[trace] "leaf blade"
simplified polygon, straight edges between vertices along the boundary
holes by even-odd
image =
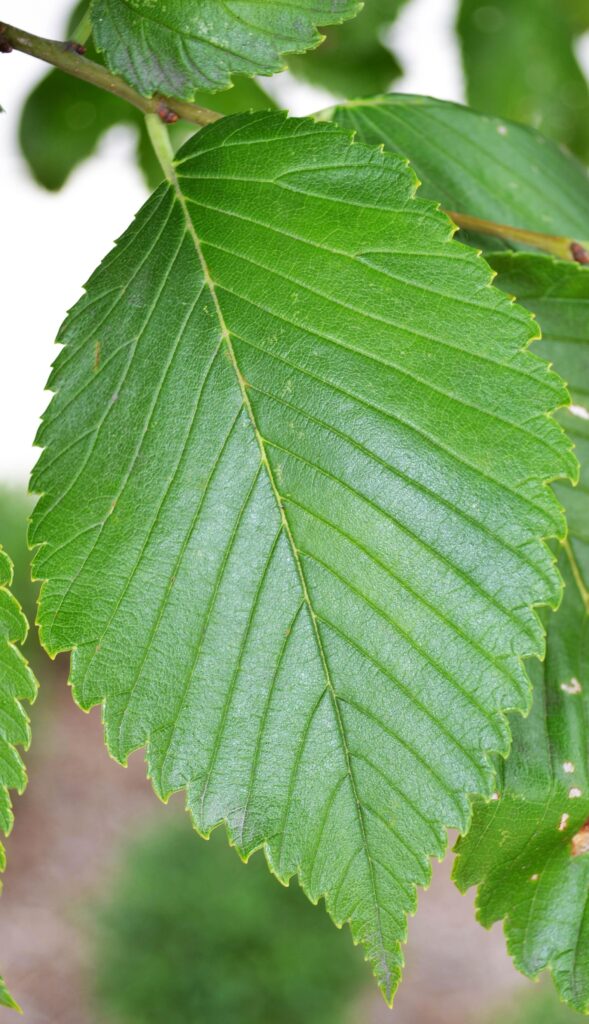
[[[255,0],[237,0],[221,5],[212,0],[182,0],[156,13],[149,0],[93,0],[91,11],[97,48],[104,52],[110,69],[122,75],[145,95],[161,92],[170,96],[193,100],[196,90],[216,91],[229,88],[234,72],[249,76],[272,74],[283,69],[283,54],[312,49],[322,41],[316,25],[339,23],[357,13],[361,6],[358,0],[287,0],[273,0],[269,3],[260,3]]]
[[[344,127],[354,129],[363,142],[382,145],[410,160],[422,185],[423,194],[448,208],[502,224],[579,239],[589,238],[589,201],[586,170],[580,162],[536,131],[501,118],[481,115],[466,107],[426,97],[391,94],[343,104],[319,116],[331,118]],[[488,250],[497,250],[501,244],[497,239],[477,238],[473,242]],[[517,244],[505,242],[505,248],[518,248]]]
[[[543,636],[532,604],[558,601],[560,581],[540,536],[563,531],[562,514],[544,479],[575,471],[569,446],[547,413],[567,398],[562,384],[525,348],[534,330],[527,315],[490,287],[490,271],[475,254],[451,241],[452,225],[431,205],[415,198],[415,182],[402,161],[357,144],[335,127],[262,115],[229,118],[200,133],[176,158],[176,188],[160,188],[93,279],[59,336],[65,343],[49,383],[55,394],[37,439],[44,449],[31,483],[42,496],[31,522],[36,574],[44,579],[40,610],[41,640],[53,653],[71,648],[73,693],[84,708],[103,702],[108,746],[120,761],[145,744],[153,786],[161,796],[186,787],[188,809],[204,835],[223,820],[243,857],[263,846],[272,869],[285,882],[296,871],[312,901],[324,897],[335,923],[350,922],[355,940],[362,942],[388,1000],[400,976],[406,915],[415,908],[415,887],[429,878],[428,856],[443,853],[446,824],[467,825],[469,792],[490,789],[489,751],[508,749],[504,709],[527,704],[529,688],[519,654],[543,651]]]

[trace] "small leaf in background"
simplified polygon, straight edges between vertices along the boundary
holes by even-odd
[[[354,20],[326,30],[326,38],[320,47],[306,54],[293,56],[288,60],[289,67],[296,75],[330,91],[336,96],[355,97],[371,94],[385,90],[402,74],[402,69],[395,57],[383,42],[383,36],[393,23],[406,0],[366,0],[364,7]]]
[[[469,102],[479,112],[502,116],[532,125],[585,158],[589,156],[589,88],[575,55],[574,10],[567,10],[567,0],[478,0],[462,0],[457,28],[461,39]]]
[[[27,633],[27,622],[18,603],[9,590],[13,576],[12,564],[4,551],[0,549],[0,831],[7,835],[11,832],[14,818],[9,790],[23,793],[27,782],[26,771],[17,747],[28,749],[30,741],[30,729],[29,720],[21,702],[25,700],[32,703],[36,699],[37,683],[18,647],[24,643]],[[4,982],[0,977],[0,1004],[13,1009],[19,1009],[5,986]],[[0,842],[0,872],[5,868],[5,850]]]
[[[273,870],[284,882],[296,872],[313,902],[323,897],[335,923],[349,922],[389,1001],[400,977],[407,914],[415,911],[415,885],[429,882],[429,856],[444,853],[447,826],[467,827],[470,794],[491,792],[490,751],[508,751],[507,709],[527,707],[531,688],[520,658],[543,652],[544,634],[532,604],[558,604],[561,583],[543,537],[564,534],[564,518],[545,481],[576,472],[567,438],[547,414],[568,399],[561,380],[526,349],[535,329],[528,314],[491,286],[490,269],[473,251],[452,241],[450,221],[431,204],[415,197],[415,180],[404,160],[358,143],[332,125],[263,114],[230,117],[196,134],[175,160],[175,184],[158,190],[96,274],[59,334],[63,347],[48,385],[55,393],[37,438],[43,451],[31,484],[41,495],[32,523],[36,575],[44,579],[40,610],[41,636],[50,653],[72,649],[72,686],[82,707],[103,704],[107,742],[115,759],[146,745],[149,775],[162,798],[183,787],[197,830],[206,835],[223,819],[244,858],[263,845]]]
[[[192,100],[199,90],[217,91],[229,88],[233,74],[270,75],[285,68],[284,55],[303,52],[320,44],[322,38],[317,27],[340,23],[358,13],[361,6],[358,0],[267,0],[263,3],[239,0],[221,4],[216,0],[175,0],[164,5],[154,5],[153,0],[93,0],[91,9],[96,43],[111,70],[122,75],[144,95],[157,93]]]
[[[0,1005],[10,1009],[22,1012],[19,1006],[13,998],[6,986],[4,979],[0,975]]]

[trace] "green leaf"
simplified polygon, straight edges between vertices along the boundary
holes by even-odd
[[[513,750],[499,774],[498,799],[490,803],[477,803],[471,832],[459,844],[455,875],[461,890],[478,883],[478,916],[485,927],[504,917],[508,947],[519,969],[533,977],[548,966],[563,998],[582,1011],[589,1012],[589,730],[589,343],[589,269],[540,256],[503,254],[492,259],[501,286],[518,294],[537,315],[543,329],[542,349],[571,382],[574,411],[560,414],[576,444],[581,463],[581,483],[576,490],[561,484],[557,490],[567,509],[570,535],[558,558],[566,585],[563,603],[557,614],[546,614],[548,652],[545,664],[533,666],[534,702],[530,719],[512,718]]]
[[[10,833],[13,823],[13,813],[9,790],[13,789],[20,793],[24,791],[27,780],[26,771],[17,747],[29,748],[30,732],[29,720],[22,706],[22,700],[34,702],[38,685],[17,645],[24,644],[28,629],[26,620],[19,605],[8,589],[12,581],[12,564],[4,551],[0,549],[0,829],[6,836]],[[19,1010],[3,982],[0,977],[0,1005]],[[5,850],[0,842],[0,872],[5,868]]]
[[[229,88],[233,74],[270,75],[283,69],[285,54],[305,51],[318,45],[322,38],[316,27],[339,23],[355,15],[362,7],[358,0],[229,0],[221,4],[216,0],[173,0],[163,6],[148,0],[92,0],[92,15],[96,45],[104,52],[110,69],[122,75],[146,96],[159,92],[174,97],[193,99],[197,90],[215,91]]]
[[[18,1012],[22,1012],[20,1007],[13,998],[7,988],[3,978],[0,975],[0,1005],[10,1009],[14,1009]]]
[[[535,331],[528,314],[490,286],[490,270],[475,252],[452,241],[450,222],[431,203],[415,198],[415,179],[403,160],[357,143],[335,126],[270,114],[229,117],[195,135],[177,158],[175,184],[158,190],[96,274],[58,336],[63,346],[48,385],[55,393],[37,438],[43,451],[31,484],[41,495],[31,527],[36,575],[44,579],[39,612],[42,641],[51,653],[71,649],[74,697],[84,709],[102,702],[108,748],[120,762],[145,745],[150,778],[162,798],[183,787],[197,830],[206,835],[222,820],[244,858],[263,845],[270,867],[283,882],[297,873],[306,892],[363,943],[385,996],[391,998],[400,974],[407,913],[415,909],[415,885],[429,881],[429,856],[444,853],[447,826],[467,828],[471,792],[489,793],[493,777],[487,754],[507,750],[509,735],[503,710],[528,706],[529,686],[520,658],[543,652],[543,633],[533,604],[559,602],[560,581],[542,537],[563,534],[565,520],[545,480],[576,472],[566,437],[546,413],[568,399],[561,381],[525,348]]]
[[[583,156],[589,155],[589,88],[575,55],[573,25],[565,1],[539,0],[495,0],[491,6],[487,0],[462,0],[458,28],[461,40],[469,103],[481,112],[504,116],[535,126]]]
[[[574,158],[534,130],[499,119],[481,115],[463,106],[422,97],[399,94],[352,102],[323,113],[342,126],[355,129],[363,142],[381,144],[410,160],[422,184],[422,193],[439,202],[447,209],[465,213],[502,224],[581,239],[589,238],[589,187],[586,169]],[[489,249],[489,237],[476,240]],[[500,244],[494,238],[491,244],[496,249]]]
[[[297,75],[340,96],[355,97],[372,94],[386,89],[403,71],[391,50],[381,41],[384,33],[389,29],[406,0],[366,0],[364,7],[353,22],[347,22],[327,30],[325,40],[320,47],[303,55],[294,56],[289,59],[289,68]]]
[[[22,151],[37,182],[50,190],[60,190],[75,169],[95,152],[100,141],[106,132],[120,124],[133,126],[138,133],[137,154],[139,165],[149,186],[155,188],[162,179],[162,172],[147,133],[143,114],[130,104],[92,85],[54,70],[50,72],[36,85],[24,104],[19,127],[19,139]],[[195,102],[224,114],[250,110],[272,109],[276,105],[254,80],[238,75],[232,88],[221,94],[197,92]],[[194,131],[194,126],[181,121],[169,127],[174,147],[180,146]],[[70,36],[87,6],[87,0],[73,10],[65,34]],[[89,42],[86,56],[100,63],[101,57]]]
[[[582,483],[574,490],[565,484],[554,485],[569,520],[569,546],[559,554],[559,564],[567,585],[563,603],[556,615],[544,615],[548,631],[545,665],[530,664],[535,694],[531,717],[512,716],[513,748],[507,762],[497,761],[499,800],[478,804],[471,830],[459,844],[456,878],[462,890],[481,882],[478,899],[479,916],[484,925],[505,917],[508,945],[518,967],[531,976],[550,965],[561,993],[578,1008],[589,1008],[589,934],[582,916],[586,906],[588,856],[571,856],[571,840],[589,818],[588,737],[586,728],[589,675],[586,593],[589,576],[589,488],[583,478],[589,474],[589,423],[582,410],[589,410],[589,269],[536,254],[505,252],[488,255],[498,286],[517,298],[536,314],[544,336],[534,350],[553,362],[570,386],[575,414],[565,410],[558,416],[575,442],[582,467]],[[589,188],[585,171],[569,156],[527,129],[476,114],[455,105],[415,98],[383,97],[369,103],[353,104],[335,111],[337,121],[356,127],[359,135],[372,142],[381,142],[411,158],[430,195],[440,198],[448,207],[531,229],[589,236]]]

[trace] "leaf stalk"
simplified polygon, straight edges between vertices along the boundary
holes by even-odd
[[[519,242],[562,259],[577,262],[583,264],[589,264],[589,253],[583,244],[570,238],[541,233],[513,226],[500,224],[456,211],[446,211],[448,215],[460,229],[500,238],[507,241]]]
[[[145,116],[146,128],[156,156],[166,178],[170,184],[176,184],[176,177],[173,165],[174,158],[174,154],[167,126],[157,114],[150,113]]]

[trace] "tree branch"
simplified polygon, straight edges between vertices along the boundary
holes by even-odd
[[[575,261],[584,264],[589,263],[589,254],[584,245],[570,238],[540,233],[516,227],[499,224],[469,215],[452,211],[446,211],[448,215],[454,222],[461,229],[500,238],[504,240],[520,242],[562,259]]]
[[[73,76],[83,80],[117,96],[136,107],[145,114],[157,114],[165,123],[173,123],[180,118],[203,127],[219,119],[220,114],[192,103],[163,96],[144,97],[130,86],[121,78],[113,74],[106,68],[83,57],[83,47],[78,43],[49,40],[4,23],[0,23],[0,54],[17,50],[42,60]]]

